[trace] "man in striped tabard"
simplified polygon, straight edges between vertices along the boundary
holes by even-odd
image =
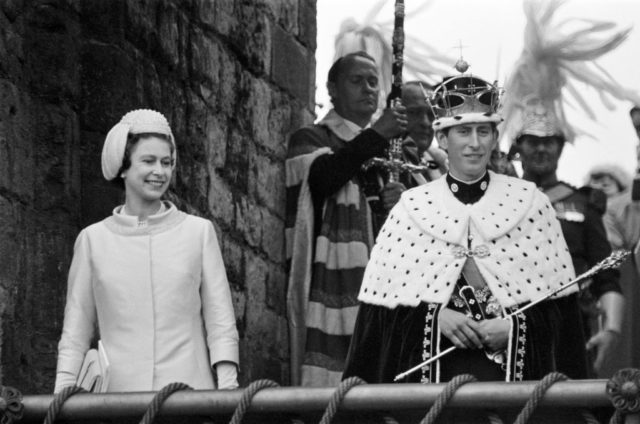
[[[401,135],[407,126],[403,105],[387,109],[372,126],[370,121],[377,107],[379,86],[376,62],[364,52],[356,52],[338,59],[330,69],[327,86],[334,108],[317,124],[300,129],[291,136],[286,163],[287,204],[286,227],[288,274],[287,303],[291,345],[291,381],[293,385],[318,386],[334,386],[340,381],[358,307],[357,295],[374,237],[387,212],[398,200],[405,186],[397,182],[378,185],[375,169],[364,171],[361,166],[371,158],[383,155],[390,138]]]

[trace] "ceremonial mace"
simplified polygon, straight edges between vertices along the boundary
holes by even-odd
[[[619,267],[623,261],[631,252],[624,250],[612,253],[594,266],[565,285],[553,290],[537,300],[533,301],[504,317],[502,319],[508,319],[527,310],[528,309],[564,290],[596,274],[601,271]],[[395,376],[394,381],[398,381],[405,377],[436,361],[450,353],[457,348],[452,346],[429,359],[402,373]]]
[[[392,84],[390,93],[387,99],[387,108],[395,106],[401,102],[402,90],[403,56],[405,35],[404,37],[404,25],[405,9],[404,0],[396,0],[394,12],[394,27],[392,39],[392,53],[393,57],[392,68]],[[372,158],[362,167],[366,170],[373,166],[388,170],[389,174],[389,182],[395,182],[399,181],[399,175],[401,171],[416,172],[423,172],[429,169],[434,169],[438,167],[438,164],[434,162],[426,165],[416,165],[407,163],[403,160],[402,149],[403,137],[390,139],[387,158]]]

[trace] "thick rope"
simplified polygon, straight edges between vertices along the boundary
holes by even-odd
[[[357,376],[353,376],[346,379],[341,382],[333,393],[328,405],[319,423],[320,424],[330,424],[337,412],[339,406],[347,393],[352,387],[367,383]]]
[[[587,424],[601,424],[599,420],[588,410],[583,408],[582,407],[579,411]]]
[[[245,389],[230,421],[229,424],[240,424],[246,412],[251,404],[252,400],[256,393],[265,388],[278,387],[278,383],[268,379],[261,379],[253,382]]]
[[[549,388],[558,381],[564,381],[568,379],[567,375],[557,372],[551,372],[544,377],[537,383],[531,396],[523,408],[514,422],[514,424],[526,424],[539,404],[544,395]]]
[[[69,386],[62,389],[59,393],[55,394],[53,399],[51,403],[48,408],[43,424],[53,424],[56,419],[58,414],[66,400],[72,396],[78,393],[86,392],[86,390],[81,387],[77,386]]]
[[[389,415],[383,415],[382,419],[384,424],[399,424],[399,423],[396,419]]]
[[[610,424],[623,424],[624,422],[624,415],[620,410],[616,409],[614,413],[611,417],[609,423]]]
[[[460,386],[470,382],[477,381],[475,376],[468,374],[462,374],[452,378],[446,385],[437,397],[434,403],[420,424],[433,424],[437,419],[448,402],[453,396]]]
[[[165,400],[177,391],[188,390],[193,390],[190,386],[184,383],[174,382],[175,383],[170,383],[157,392],[148,407],[139,424],[150,424],[154,422],[156,416]]]
[[[503,424],[503,422],[499,415],[497,413],[493,412],[489,412],[487,413],[487,417],[488,419],[490,424]]]

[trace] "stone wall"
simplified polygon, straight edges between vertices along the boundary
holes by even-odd
[[[283,225],[284,211],[284,158],[288,134],[313,120],[315,65],[315,0],[1,0],[0,5],[0,281],[1,350],[0,381],[28,393],[43,393],[52,390],[57,343],[62,323],[66,280],[74,239],[81,228],[106,216],[121,199],[121,192],[101,179],[99,155],[106,131],[127,111],[137,108],[155,108],[168,116],[178,143],[177,177],[171,196],[182,209],[212,219],[218,232],[231,286],[241,342],[241,384],[260,378],[271,378],[285,385],[289,379],[285,296]]]

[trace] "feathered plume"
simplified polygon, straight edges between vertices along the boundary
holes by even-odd
[[[375,22],[383,7],[389,0],[379,0],[370,10],[361,24],[351,17],[343,21],[339,32],[335,40],[335,48],[334,61],[347,54],[355,51],[364,50],[374,58],[378,65],[380,86],[379,107],[383,108],[391,86],[392,55],[391,42],[393,31],[393,15],[383,21]],[[451,64],[456,60],[438,52],[432,47],[417,38],[405,35],[404,66],[405,80],[420,80],[432,84],[441,82],[442,76],[450,74]],[[429,6],[430,2],[424,2],[420,7],[406,14],[407,19]]]
[[[595,60],[618,47],[627,37],[632,28],[617,30],[614,23],[576,18],[569,18],[556,23],[553,16],[564,2],[559,0],[524,0],[524,10],[527,22],[525,29],[523,50],[505,87],[505,93],[502,114],[505,120],[503,132],[510,144],[526,128],[536,128],[532,133],[553,131],[564,134],[567,141],[573,141],[577,133],[585,133],[567,122],[562,95],[566,93],[565,100],[573,106],[578,105],[591,119],[596,120],[596,115],[582,94],[581,84],[587,84],[597,91],[604,105],[610,109],[614,108],[610,97],[640,103],[640,94],[621,86]]]

